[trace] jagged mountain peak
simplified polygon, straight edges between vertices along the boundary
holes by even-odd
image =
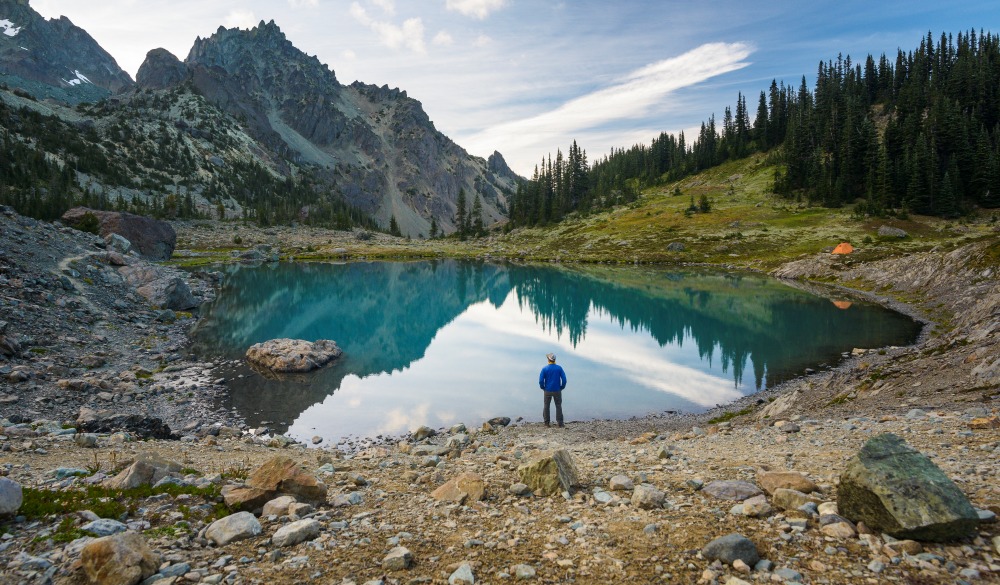
[[[190,66],[197,65],[212,67],[220,67],[231,73],[249,67],[259,70],[274,70],[290,67],[307,67],[311,75],[321,75],[336,83],[336,77],[332,69],[321,63],[317,57],[308,55],[295,47],[273,20],[266,23],[262,20],[257,26],[251,29],[230,28],[220,27],[212,36],[205,38],[197,38],[185,62]]]

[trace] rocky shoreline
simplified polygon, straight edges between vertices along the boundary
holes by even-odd
[[[981,523],[973,537],[943,544],[898,542],[882,534],[828,534],[817,514],[782,508],[768,495],[768,512],[707,494],[701,487],[716,481],[760,482],[765,469],[800,472],[817,486],[816,504],[835,502],[844,464],[873,436],[891,431],[931,458],[981,511],[1000,511],[1000,485],[997,480],[1000,430],[980,421],[996,414],[1000,389],[1000,361],[995,340],[1000,327],[1000,287],[982,242],[890,260],[843,265],[822,254],[784,265],[775,275],[832,282],[885,299],[900,299],[929,325],[918,344],[907,348],[861,348],[833,370],[817,373],[701,415],[654,415],[634,420],[571,422],[565,430],[530,424],[469,426],[427,437],[360,442],[350,454],[331,447],[313,449],[244,429],[237,415],[218,406],[225,389],[212,364],[193,361],[185,350],[194,317],[188,312],[155,308],[123,276],[103,239],[68,228],[24,218],[0,209],[0,367],[0,472],[26,489],[26,499],[98,485],[152,453],[175,464],[171,491],[120,492],[125,510],[111,519],[94,512],[101,498],[68,506],[62,515],[23,510],[5,525],[0,547],[0,581],[13,583],[88,582],[80,551],[99,533],[82,527],[98,520],[111,520],[138,534],[156,558],[156,583],[453,583],[553,582],[778,583],[1000,583],[997,524]],[[219,510],[223,487],[239,482],[280,453],[328,485],[327,500],[259,518],[260,533],[222,545],[209,543],[206,528],[233,509]],[[579,485],[568,497],[534,495],[521,489],[518,468],[538,453],[563,449],[580,469]],[[702,550],[709,542],[733,532],[749,538],[765,562],[760,567],[708,559]],[[432,494],[463,472],[482,478],[482,501],[441,501]],[[619,477],[663,493],[658,506],[640,507]],[[197,272],[184,275],[196,299],[211,298],[214,276]],[[295,246],[344,245],[353,235],[319,231]],[[289,526],[307,520],[309,537],[289,545]],[[176,439],[140,439],[156,435],[155,418],[167,423]],[[408,549],[409,561],[387,560],[399,546]],[[218,247],[231,245],[232,234],[218,230]],[[195,240],[182,224],[178,226],[180,242]],[[201,229],[200,245],[212,243]]]

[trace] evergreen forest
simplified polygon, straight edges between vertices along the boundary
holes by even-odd
[[[662,133],[650,142],[616,150],[588,165],[586,152],[573,142],[566,157],[559,151],[544,158],[529,181],[521,184],[510,206],[511,226],[544,225],[559,221],[570,212],[586,213],[634,202],[645,187],[670,183],[722,163],[764,151],[775,164],[774,191],[787,199],[832,207],[854,204],[857,213],[874,216],[920,214],[954,218],[977,207],[1000,207],[1000,36],[973,30],[957,35],[928,33],[915,51],[898,50],[895,58],[869,56],[861,63],[844,56],[818,64],[816,86],[810,91],[804,76],[797,88],[775,80],[748,105],[746,96],[738,94],[735,110],[727,106],[720,124],[712,114],[691,142],[685,136]]]

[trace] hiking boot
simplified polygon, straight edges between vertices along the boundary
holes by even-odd
[[[551,426],[551,424],[549,422],[545,422],[544,424],[546,428],[552,427]]]
[[[561,428],[565,428],[565,425],[563,424],[559,424],[558,427]]]

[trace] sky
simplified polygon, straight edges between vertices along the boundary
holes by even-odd
[[[133,78],[148,51],[162,46],[184,60],[196,37],[209,37],[219,26],[249,28],[273,19],[295,46],[329,66],[343,85],[356,81],[401,88],[421,103],[436,127],[470,152],[485,157],[499,150],[514,170],[526,177],[547,153],[566,152],[574,139],[593,161],[614,149],[649,142],[661,132],[694,132],[713,113],[719,118],[742,91],[753,113],[758,95],[775,79],[797,87],[804,75],[812,88],[818,63],[848,54],[856,61],[884,53],[894,58],[897,49],[912,50],[926,34],[955,33],[975,28],[1000,33],[1000,0],[955,2],[932,0],[887,1],[709,0],[140,0],[31,0],[30,5],[48,19],[64,15],[94,37]]]

